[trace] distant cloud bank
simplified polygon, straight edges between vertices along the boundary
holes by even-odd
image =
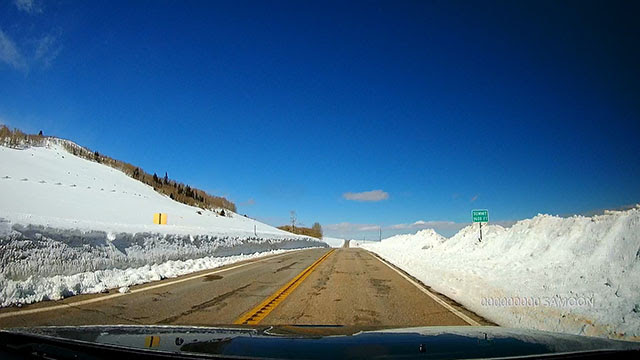
[[[403,223],[387,225],[342,222],[342,223],[323,225],[323,229],[326,230],[327,235],[347,239],[362,239],[365,234],[365,238],[376,239],[381,230],[382,236],[384,238],[398,234],[409,233],[413,233],[425,229],[433,229],[437,232],[447,237],[451,236],[463,228],[473,223],[467,222],[443,221],[431,221],[419,220],[411,223]],[[503,221],[494,221],[489,224],[511,227],[517,221],[513,220],[505,220]]]
[[[373,191],[368,191],[356,193],[350,192],[344,193],[342,196],[344,199],[353,201],[370,202],[375,202],[384,200],[388,199],[389,195],[387,192],[380,190],[371,190]]]
[[[461,223],[461,224],[451,221],[426,221],[420,220],[413,223],[401,224],[382,226],[375,224],[361,224],[345,222],[334,224],[325,225],[325,229],[329,230],[350,232],[353,231],[370,231],[374,230],[376,231],[381,228],[384,230],[404,230],[447,227],[448,226],[458,227],[466,225],[468,223]]]
[[[387,228],[397,230],[414,229],[420,229],[433,228],[435,229],[450,226],[456,226],[456,223],[452,221],[427,221],[419,220],[413,223],[403,224],[398,224],[392,225]]]

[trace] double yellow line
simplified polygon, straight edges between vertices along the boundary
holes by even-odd
[[[243,315],[234,322],[234,324],[238,324],[257,325],[289,295],[314,271],[316,267],[330,255],[334,250],[333,248],[308,267],[277,291],[251,310]]]

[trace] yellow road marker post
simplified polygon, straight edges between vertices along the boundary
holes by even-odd
[[[146,336],[145,341],[145,347],[149,348],[154,347],[158,347],[160,342],[160,337],[158,336]]]

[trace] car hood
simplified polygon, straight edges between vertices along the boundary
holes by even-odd
[[[120,326],[95,326],[19,328],[0,331],[0,338],[3,345],[16,340],[16,336],[28,337],[33,342],[42,341],[61,340],[67,343],[101,345],[109,349],[122,348],[179,354],[201,354],[257,358],[298,358],[311,359],[331,357],[336,358],[410,358],[417,357],[433,359],[461,359],[512,357],[598,351],[640,350],[640,343],[530,330],[495,327],[427,327],[382,329],[369,331],[351,327],[309,325],[305,326],[248,327]]]

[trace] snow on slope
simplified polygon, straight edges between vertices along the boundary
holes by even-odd
[[[504,326],[530,328],[595,336],[640,340],[640,206],[630,210],[611,212],[592,217],[577,216],[566,218],[544,215],[520,221],[507,229],[494,225],[483,227],[483,241],[478,242],[478,225],[464,228],[450,239],[443,237],[431,230],[423,230],[413,235],[399,235],[384,240],[380,243],[367,243],[359,245],[378,254],[440,292],[454,299],[473,311]]]
[[[344,239],[336,238],[329,237],[323,236],[322,241],[326,243],[330,246],[334,248],[339,248],[343,247],[345,241]]]
[[[202,216],[195,212],[201,209],[176,202],[154,190],[149,186],[133,179],[118,170],[71,155],[58,145],[53,145],[49,148],[35,147],[19,150],[0,146],[0,162],[2,166],[0,173],[0,194],[3,200],[0,206],[0,216],[13,222],[18,223],[88,230],[96,230],[118,232],[150,232],[168,234],[204,234],[253,236],[256,224],[258,235],[281,238],[292,237],[289,233],[242,216],[222,217],[210,211],[204,211]],[[168,213],[168,226],[156,226],[152,224],[153,214],[158,212]]]
[[[201,209],[176,202],[115,169],[77,157],[65,151],[58,139],[51,139],[47,147],[32,147],[20,150],[0,146],[0,306],[41,300],[86,292],[88,288],[102,289],[103,283],[88,284],[79,282],[77,274],[105,270],[140,268],[142,273],[149,271],[144,266],[157,266],[157,274],[141,276],[139,281],[149,281],[155,277],[177,276],[177,272],[157,265],[173,261],[172,266],[182,269],[180,273],[201,270],[205,263],[212,267],[230,260],[211,258],[307,247],[327,246],[323,242],[307,237],[295,235],[228,211],[229,217],[219,216],[216,212]],[[132,274],[113,275],[107,277],[110,285],[122,286],[131,285]],[[168,225],[153,225],[153,214],[158,212],[167,213]],[[203,258],[211,259],[193,265],[190,271],[183,262]],[[56,286],[46,283],[56,277]]]

